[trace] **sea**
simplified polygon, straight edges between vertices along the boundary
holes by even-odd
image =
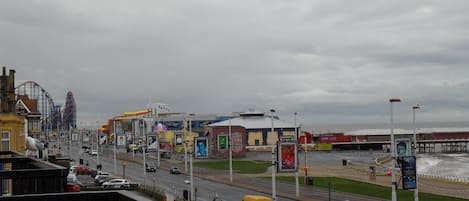
[[[427,175],[439,178],[451,177],[464,178],[469,182],[469,168],[467,168],[469,164],[469,153],[423,153],[417,155],[417,173],[420,175]],[[348,132],[363,129],[383,129],[390,128],[390,124],[386,122],[381,123],[371,123],[353,124],[331,125],[305,125],[305,130],[311,130],[313,133],[318,134],[332,132]],[[417,122],[415,125],[416,128],[469,128],[469,121],[455,121],[453,122]],[[359,151],[354,153],[343,153],[345,156],[358,161],[367,161],[370,159],[368,158],[359,157],[367,154]],[[399,123],[395,123],[394,128],[398,128],[412,130],[414,125],[408,122],[406,123]]]

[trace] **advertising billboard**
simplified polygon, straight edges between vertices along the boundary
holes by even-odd
[[[408,138],[399,138],[395,139],[395,149],[397,157],[400,157],[411,156],[411,140]]]
[[[72,141],[76,142],[77,140],[78,142],[78,134],[77,133],[73,133],[72,136]]]
[[[183,134],[179,132],[176,132],[175,134],[175,138],[174,142],[175,140],[175,145],[178,146],[182,146],[183,144],[183,140],[184,142],[183,138]]]
[[[194,149],[195,153],[195,158],[208,158],[208,138],[204,137],[197,137],[194,139],[195,143]]]
[[[121,135],[117,136],[117,145],[120,146],[125,146],[126,144],[126,140],[124,135]]]
[[[218,150],[224,150],[228,149],[228,136],[226,135],[218,135],[218,141],[217,139],[218,145]]]
[[[416,174],[416,160],[415,156],[406,156],[401,158],[400,163],[401,161],[401,171],[402,183],[403,189],[415,189],[417,185]]]
[[[277,171],[280,172],[297,172],[298,170],[298,162],[297,147],[298,147],[296,142],[279,142],[277,148],[277,159],[278,163],[277,164]]]
[[[159,147],[158,144],[158,140],[157,135],[149,134],[147,137],[147,151],[150,152],[157,151],[158,147]]]

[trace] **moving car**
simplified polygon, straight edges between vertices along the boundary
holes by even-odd
[[[272,198],[258,195],[245,195],[242,200],[243,201],[272,201]]]
[[[98,155],[98,151],[96,150],[92,150],[91,153],[92,156],[97,156]]]
[[[152,163],[147,163],[145,164],[146,168],[146,171],[149,172],[156,172],[156,166]]]
[[[129,144],[127,148],[127,152],[137,152],[138,150],[138,148],[136,144]]]
[[[181,174],[180,170],[176,167],[172,167],[170,170],[170,174]]]
[[[113,188],[126,189],[130,188],[130,182],[128,180],[124,179],[112,179],[102,184],[103,188]]]

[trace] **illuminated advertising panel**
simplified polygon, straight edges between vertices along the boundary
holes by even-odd
[[[415,189],[417,185],[416,176],[416,160],[415,156],[405,156],[407,157],[402,157],[400,161],[401,162],[402,182],[403,189]]]
[[[395,148],[397,157],[400,157],[411,156],[411,140],[408,138],[397,138],[399,139],[395,139]]]
[[[224,150],[228,149],[228,136],[224,135],[218,135],[218,149],[220,150]]]
[[[278,163],[277,164],[277,168],[278,172],[297,172],[298,170],[298,162],[297,147],[297,143],[295,142],[279,142],[277,148],[277,154],[278,152],[277,159]]]
[[[123,135],[118,135],[117,140],[117,146],[125,146],[126,142],[125,136]]]
[[[195,143],[194,149],[195,153],[195,158],[208,158],[208,138],[204,137],[197,137],[194,139]]]
[[[175,135],[175,145],[178,146],[182,146],[183,144],[183,134],[179,132],[176,132]]]

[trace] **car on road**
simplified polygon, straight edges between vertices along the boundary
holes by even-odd
[[[181,174],[181,171],[176,167],[172,167],[170,170],[170,174]]]
[[[110,174],[106,172],[99,171],[98,173],[97,171],[97,175],[94,178],[94,182],[98,184],[101,184],[106,181],[112,178]]]
[[[98,155],[98,151],[96,150],[92,150],[91,153],[92,156],[97,156]]]
[[[156,172],[156,168],[157,169],[154,163],[146,163],[145,165],[147,173],[148,172]]]
[[[95,183],[99,185],[101,185],[106,182],[112,179],[114,179],[113,177],[105,175],[102,176],[97,179],[95,179]]]
[[[74,169],[73,170],[76,174],[81,175],[86,175],[90,174],[92,170],[91,169],[91,168],[84,166],[78,165],[80,166],[74,166]]]
[[[111,188],[126,189],[130,188],[130,182],[128,180],[124,179],[117,178],[119,179],[112,179],[108,181],[103,183],[102,186],[104,188]]]
[[[76,183],[77,181],[77,175],[75,173],[70,171],[68,175],[67,176],[67,182],[72,183]]]
[[[66,192],[80,192],[80,186],[76,183],[67,183],[66,188]]]
[[[129,144],[127,147],[127,152],[137,152],[138,150],[138,146],[135,144]]]
[[[272,198],[258,195],[247,195],[243,196],[243,197],[242,201],[272,201]]]

